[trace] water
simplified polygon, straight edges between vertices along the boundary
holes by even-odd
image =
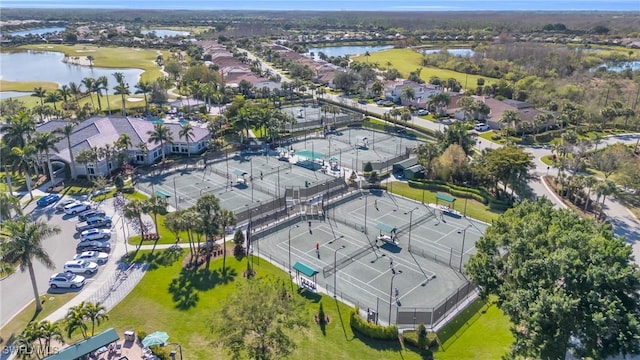
[[[120,72],[124,74],[125,81],[129,84],[131,91],[136,91],[133,87],[139,80],[140,74],[144,71],[139,69],[126,69],[90,67],[66,64],[62,62],[64,54],[57,52],[38,52],[30,51],[26,52],[6,53],[0,53],[0,79],[8,81],[37,81],[58,83],[60,85],[72,82],[79,84],[84,77],[91,77],[96,79],[101,76],[107,76],[109,83],[109,93],[113,94],[113,88],[116,83],[112,75],[114,72]],[[0,91],[2,98],[7,97]]]
[[[640,70],[640,61],[622,61],[624,62],[619,62],[607,63],[592,69],[590,71],[594,71],[601,67],[604,67],[609,71],[617,72],[621,72],[629,68],[634,71],[639,70]]]
[[[314,54],[314,58],[318,59],[319,52],[322,52],[329,57],[364,54],[368,51],[369,53],[394,48],[390,45],[379,45],[377,46],[341,46],[323,47],[309,48],[309,52]]]
[[[161,38],[168,37],[172,37],[181,36],[186,37],[190,35],[190,31],[181,31],[165,29],[150,29],[148,30],[143,30],[140,32],[144,35],[154,32],[156,36]]]
[[[427,2],[420,0],[385,1],[353,0],[348,1],[340,0],[309,1],[289,0],[251,0],[231,2],[192,0],[177,1],[171,0],[140,0],[134,1],[122,0],[2,0],[2,8],[88,8],[113,9],[117,8],[132,9],[171,9],[216,10],[228,9],[241,10],[293,10],[358,11],[477,11],[485,10],[514,11],[544,10],[549,11],[587,11],[591,10],[610,11],[640,11],[640,6],[637,0],[567,0],[563,1],[551,0],[532,1],[528,0],[492,1],[448,0],[435,0]]]
[[[30,34],[35,35],[42,35],[47,33],[62,32],[65,30],[65,27],[47,27],[49,28],[32,29],[28,30],[24,30],[12,32],[8,32],[7,35],[16,36],[25,36]]]
[[[468,48],[457,48],[455,49],[447,49],[447,52],[452,55],[462,57],[472,57],[475,53],[472,49]],[[424,55],[430,54],[434,54],[439,53],[443,50],[441,49],[426,49],[421,51]]]
[[[180,125],[185,126],[189,124],[189,121],[185,120],[179,120]]]
[[[0,92],[0,100],[11,98],[17,98],[23,96],[30,96],[31,94],[31,92],[27,92],[9,91],[2,91],[4,92]]]

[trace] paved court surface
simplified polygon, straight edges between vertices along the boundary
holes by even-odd
[[[391,322],[395,321],[395,310],[435,307],[466,282],[459,272],[462,237],[465,237],[464,262],[475,250],[474,245],[487,225],[462,218],[455,218],[432,213],[429,207],[405,199],[381,193],[355,199],[328,211],[329,221],[312,221],[310,227],[306,221],[260,238],[254,247],[263,256],[286,269],[289,269],[289,252],[292,264],[300,261],[318,270],[316,279],[318,285],[333,294],[335,280],[337,296],[357,305],[362,309],[377,309],[380,321],[387,322],[389,315],[389,300],[391,295]],[[399,242],[398,246],[375,241],[381,230],[380,223],[395,227]],[[411,222],[411,252],[408,251],[410,217]],[[365,234],[365,203],[367,230]],[[399,293],[396,301],[396,287]]]
[[[247,206],[254,206],[260,202],[264,203],[284,195],[285,188],[294,186],[305,187],[305,182],[312,186],[320,186],[335,177],[317,171],[313,171],[282,161],[278,161],[277,157],[271,156],[253,155],[249,156],[231,155],[226,159],[222,159],[215,162],[210,162],[207,166],[183,165],[166,171],[152,173],[138,178],[136,187],[149,194],[158,193],[168,195],[167,199],[172,207],[182,209],[194,205],[200,196],[209,193],[215,194],[220,200],[221,207],[234,211],[242,210]]]

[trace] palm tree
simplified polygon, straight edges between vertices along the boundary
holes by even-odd
[[[42,88],[43,87],[35,87],[31,96],[38,97],[40,100],[40,105],[43,106],[44,104],[43,100],[46,96],[47,92],[47,90]]]
[[[65,104],[66,103],[68,102],[68,99],[71,94],[70,90],[68,85],[64,84],[66,85],[62,85],[58,90],[59,95],[61,96]]]
[[[617,192],[617,188],[616,184],[612,181],[607,179],[606,181],[600,182],[595,186],[597,186],[596,190],[598,194],[598,196],[602,196],[602,200],[601,204],[599,217],[602,218],[604,214],[604,207],[607,196],[615,195]]]
[[[14,167],[20,169],[24,172],[25,176],[25,181],[31,200],[33,200],[31,176],[29,169],[34,163],[33,158],[37,151],[34,145],[30,144],[23,147],[14,147],[11,149],[11,153],[15,160]]]
[[[95,110],[95,104],[93,99],[92,92],[96,89],[95,84],[96,80],[90,77],[86,77],[81,80],[81,84],[86,88],[86,91],[90,98],[93,110],[94,108]]]
[[[73,95],[77,106],[78,105],[79,106],[78,96],[81,94],[81,86],[74,82],[70,82],[72,83],[69,83],[69,91],[71,95]]]
[[[11,192],[2,192],[0,195],[0,222],[10,219],[13,211],[18,217],[23,215],[22,209],[19,198],[11,194]],[[5,269],[0,268],[1,271]]]
[[[439,115],[440,115],[442,109],[448,106],[451,100],[449,94],[445,92],[441,92],[434,95],[429,98],[428,106],[430,111],[434,112]]]
[[[499,121],[504,125],[508,127],[513,126],[516,130],[516,132],[519,128],[520,124],[520,118],[518,112],[513,110],[505,110],[502,115]]]
[[[62,97],[59,92],[55,91],[57,92],[53,92],[47,93],[47,94],[44,101],[46,103],[52,103],[55,111],[57,108],[56,104],[62,100]]]
[[[187,144],[187,152],[189,158],[190,156],[190,150],[189,145],[191,140],[193,140],[194,136],[194,131],[193,126],[189,123],[185,123],[187,124],[183,125],[179,132],[179,138],[184,138]]]
[[[148,113],[148,105],[147,94],[151,92],[153,88],[152,87],[150,83],[142,80],[140,80],[135,86],[136,90],[137,89],[135,93],[138,94],[142,94],[144,95],[145,105],[145,113]]]
[[[37,325],[39,336],[38,340],[41,349],[43,350],[44,354],[52,354],[53,352],[51,348],[51,342],[56,341],[60,343],[64,343],[64,340],[62,332],[59,322],[53,322],[46,320],[38,322]],[[44,343],[41,341],[44,340]]]
[[[117,95],[121,95],[122,109],[122,116],[126,116],[126,96],[130,95],[129,85],[123,82],[118,82],[118,83],[114,88],[114,94]],[[114,76],[117,74],[121,74],[119,73],[115,73]]]
[[[584,211],[587,211],[591,200],[590,196],[594,186],[598,183],[597,179],[595,177],[591,176],[586,176],[584,179],[584,186],[588,188],[585,201]]]
[[[123,150],[127,150],[133,146],[131,139],[131,138],[128,134],[124,133],[122,133],[116,141],[115,144],[118,149]]]
[[[161,148],[162,154],[162,160],[165,161],[165,156],[164,143],[167,142],[173,144],[174,140],[173,141],[172,135],[170,129],[162,124],[154,124],[154,130],[146,132],[149,136],[148,142],[152,142],[157,145],[159,143]]]
[[[127,202],[123,208],[123,214],[124,218],[133,223],[134,229],[138,229],[141,234],[141,239],[144,239],[146,231],[147,230],[143,220],[143,216],[146,210],[145,204],[143,201],[135,199],[131,201]],[[139,250],[142,243],[140,240],[136,251]]]
[[[106,307],[99,302],[95,303],[91,302],[86,302],[82,308],[83,310],[83,317],[91,322],[91,335],[94,336],[95,334],[95,324],[99,325],[104,320],[110,319],[106,312],[107,312]]]
[[[236,223],[236,218],[235,214],[231,211],[226,209],[221,209],[219,213],[218,220],[222,226],[223,242],[223,265],[222,272],[226,274],[226,231],[227,227]]]
[[[80,330],[81,333],[84,339],[88,339],[88,327],[84,320],[85,318],[85,302],[81,302],[79,305],[73,306],[69,308],[66,315],[64,319],[65,328],[67,337],[71,338],[73,334],[76,330]]]
[[[202,232],[205,236],[205,240],[208,242],[213,241],[215,236],[219,233],[220,219],[220,207],[219,200],[214,194],[206,194],[197,200],[195,207],[196,210],[202,220]],[[207,269],[209,264],[210,256],[207,256]]]
[[[74,129],[76,125],[75,122],[69,121],[62,127],[57,129],[55,132],[63,137],[67,140],[68,151],[71,163],[71,176],[74,181],[77,177],[74,156],[70,140],[70,137],[73,133]]]
[[[20,147],[24,147],[27,141],[31,138],[31,134],[35,133],[36,123],[28,111],[21,110],[13,117],[10,120],[2,138],[3,142],[9,147],[17,146]]]
[[[403,104],[411,104],[411,103],[415,98],[415,91],[413,87],[407,86],[402,89],[401,98],[403,100],[401,100]]]
[[[112,170],[112,166],[111,161],[112,157],[116,154],[117,150],[113,147],[115,146],[109,144],[105,144],[105,146],[101,148],[98,148],[98,158],[105,158],[107,166],[107,176],[111,175]]]
[[[79,164],[83,164],[85,168],[85,173],[87,178],[90,178],[89,170],[88,169],[88,164],[92,162],[92,151],[87,149],[83,150],[82,150],[76,155],[76,160]]]
[[[50,151],[52,150],[56,152],[60,151],[56,148],[56,144],[60,139],[52,133],[48,132],[44,132],[42,133],[38,133],[34,141],[35,146],[38,151],[45,154],[49,173],[49,177],[52,182],[52,184],[54,180],[54,176],[50,156]]]
[[[33,264],[33,260],[36,259],[50,269],[54,269],[54,263],[42,246],[42,242],[51,237],[60,233],[60,229],[56,226],[51,226],[47,223],[39,220],[34,221],[30,216],[24,216],[4,222],[2,237],[4,238],[2,244],[2,251],[0,255],[1,262],[18,264],[20,271],[28,270],[33,290],[34,298],[36,305],[36,314],[42,310],[42,305],[40,301]]]
[[[426,142],[419,145],[416,151],[419,159],[425,168],[426,176],[428,179],[431,175],[433,162],[440,154],[440,150],[437,143],[433,142]]]
[[[166,213],[166,209],[168,205],[168,202],[166,198],[158,196],[154,194],[151,198],[147,199],[144,203],[144,209],[145,213],[151,214],[153,218],[155,233],[159,234],[158,224],[158,220],[157,218],[158,214]],[[160,237],[156,238],[152,252],[155,250],[155,247]]]
[[[86,58],[90,63],[90,67],[94,66],[93,65],[93,62],[95,58],[91,55],[87,55],[89,56],[86,56]]]
[[[139,142],[137,146],[139,152],[140,152],[144,159],[145,164],[146,162],[146,161],[148,153],[148,146],[146,142]]]
[[[108,114],[111,115],[110,102],[108,92],[109,89],[108,84],[108,77],[106,76],[100,76],[96,81],[96,83],[98,87],[100,92],[104,89],[106,97],[107,98]],[[100,99],[98,96],[99,103],[100,105]]]

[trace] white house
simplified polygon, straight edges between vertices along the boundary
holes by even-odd
[[[193,136],[188,145],[185,139],[179,136],[179,132],[183,125],[176,123],[167,123],[163,124],[169,129],[174,143],[164,143],[164,149],[160,145],[149,141],[149,132],[154,131],[154,123],[143,119],[122,117],[106,116],[108,117],[93,117],[82,122],[76,126],[70,138],[72,152],[75,160],[81,151],[99,148],[104,148],[106,144],[113,146],[121,134],[127,134],[130,138],[133,146],[126,151],[131,162],[135,164],[151,164],[162,158],[163,152],[181,154],[199,154],[206,150],[210,134],[207,129],[199,127],[193,127]],[[76,174],[80,176],[95,175],[106,175],[118,167],[115,155],[108,164],[106,158],[99,159],[96,163],[82,164],[75,161]],[[51,154],[52,161],[62,161],[71,167],[71,161],[68,148],[68,143],[66,137],[60,140],[56,145],[58,152]],[[66,125],[65,121],[54,120],[39,126],[36,130],[40,132],[52,132]],[[137,147],[141,143],[146,143],[147,147],[146,154]]]
[[[385,88],[384,97],[387,99],[405,106],[411,105],[417,108],[426,108],[429,98],[434,95],[442,92],[441,87],[430,84],[420,84],[413,81],[405,80],[398,81],[395,81],[385,84]],[[414,97],[412,100],[402,99],[403,90],[407,88],[413,88]]]

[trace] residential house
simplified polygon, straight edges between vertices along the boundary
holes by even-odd
[[[529,123],[533,124],[534,120],[538,114],[548,113],[537,109],[531,104],[524,102],[510,99],[500,100],[494,98],[482,96],[472,96],[477,101],[482,102],[489,107],[490,111],[486,117],[481,114],[478,114],[478,120],[485,120],[488,126],[493,129],[500,129],[505,125],[500,121],[506,111],[509,110],[517,112],[519,118],[522,123]],[[459,106],[452,104],[450,112],[458,119],[464,119],[464,112]],[[541,128],[555,124],[555,120],[553,119],[546,123],[540,124]]]
[[[408,106],[410,105],[416,108],[426,108],[430,97],[443,91],[440,86],[429,84],[420,84],[416,82],[408,80],[401,80],[397,81],[388,82],[385,87],[384,97],[387,99],[404,106]],[[408,99],[403,99],[402,95],[406,88],[413,88],[414,98],[410,100]]]
[[[193,127],[194,135],[187,146],[186,139],[179,137],[179,132],[182,127],[179,123],[167,123],[163,124],[170,130],[174,143],[164,143],[164,147],[149,141],[149,132],[154,130],[154,123],[143,119],[111,116],[105,117],[93,117],[82,122],[76,126],[70,138],[72,152],[75,159],[81,151],[105,147],[105,145],[112,145],[117,141],[121,134],[127,134],[131,139],[133,145],[131,149],[125,150],[131,162],[135,164],[151,164],[162,158],[163,151],[176,154],[196,154],[205,152],[210,135],[207,129],[199,127]],[[117,168],[117,160],[115,156],[107,163],[107,158],[101,158],[95,163],[84,164],[76,163],[76,174],[83,176],[107,175]],[[67,138],[63,138],[56,144],[57,152],[51,154],[52,161],[61,161],[71,167],[71,162],[68,149]],[[55,120],[45,123],[37,128],[37,132],[52,132],[65,126],[68,122]],[[141,143],[147,143],[146,155],[136,146]]]

